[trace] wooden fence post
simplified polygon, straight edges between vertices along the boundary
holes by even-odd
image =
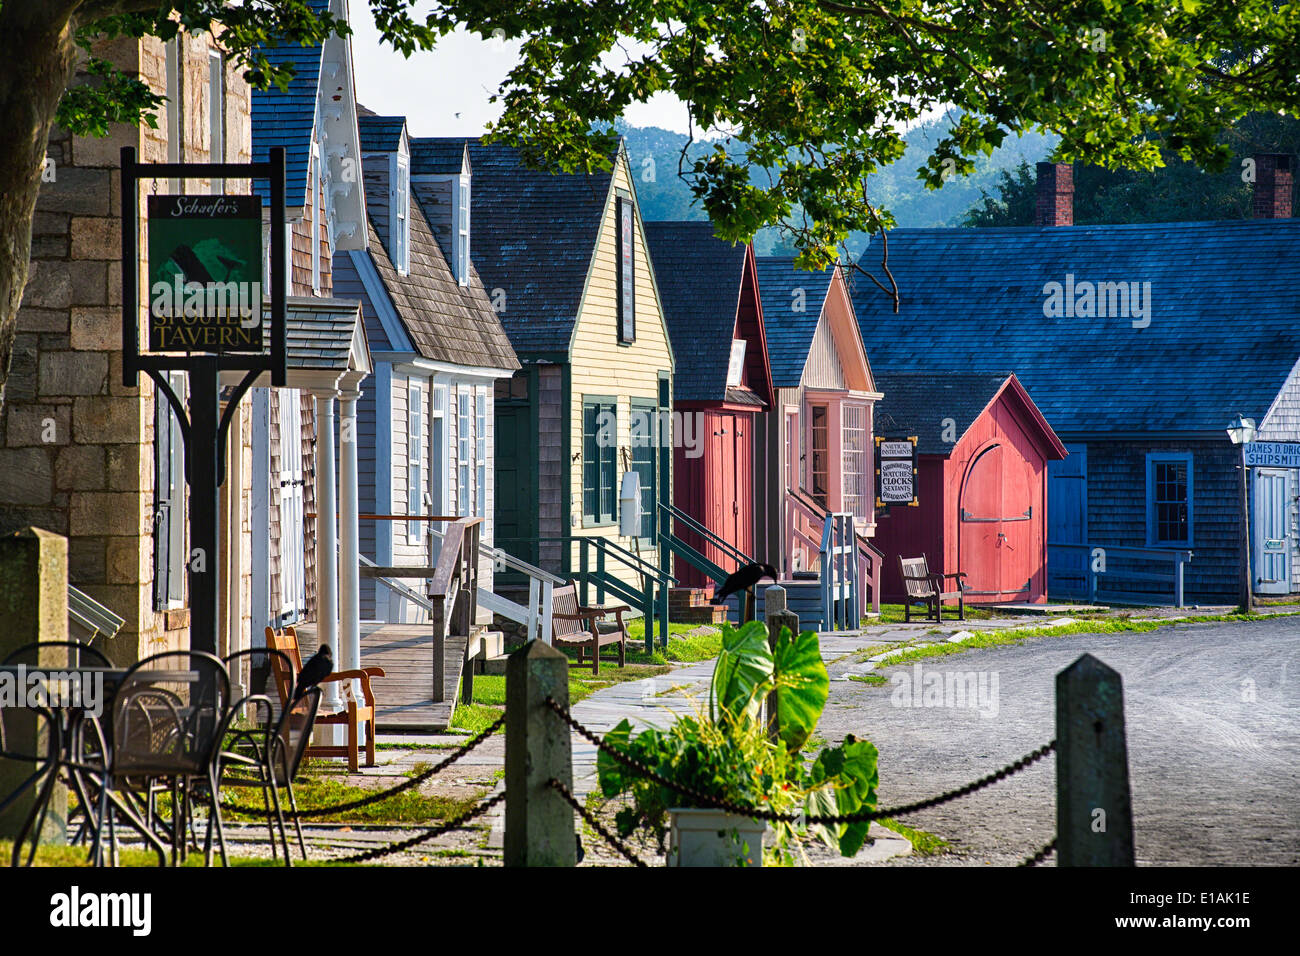
[[[67,640],[67,538],[36,528],[30,527],[0,538],[0,660],[18,647],[38,641]],[[7,748],[16,753],[45,755],[48,743],[33,711],[15,709],[2,715]],[[67,787],[60,782],[53,789],[41,842],[62,842],[66,837]],[[33,787],[0,815],[0,838],[16,838],[42,787]],[[0,798],[11,793],[34,772],[34,764],[15,760],[0,759]],[[39,658],[41,663],[57,666],[61,661]]]
[[[768,630],[769,647],[774,650],[782,627],[789,628],[792,634],[797,635],[799,631],[799,620],[797,615],[787,609],[787,595],[785,589],[776,584],[764,590],[764,615]],[[776,691],[767,696],[766,706],[769,737],[773,740],[779,739],[778,703]]]
[[[570,730],[545,702],[548,696],[567,709],[569,661],[565,655],[539,640],[531,640],[508,657],[506,672],[506,714],[504,866],[575,866],[577,842],[572,806],[547,783],[553,778],[572,790],[572,768]]]
[[[1085,654],[1056,676],[1057,844],[1058,866],[1135,866],[1132,812],[1128,773],[1121,675],[1090,654]]]

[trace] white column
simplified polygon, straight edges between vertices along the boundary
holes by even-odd
[[[339,485],[340,547],[339,557],[341,670],[360,669],[360,625],[358,497],[357,444],[357,402],[361,394],[360,390],[344,388],[340,397],[340,481]],[[362,701],[360,683],[353,681],[354,700]]]
[[[316,603],[318,644],[329,645],[335,654],[337,671],[340,648],[338,642],[338,581],[337,514],[334,433],[334,402],[339,392],[333,389],[313,391],[316,420],[315,471],[314,481],[316,500]],[[322,712],[333,712],[343,709],[338,682],[323,684]],[[322,728],[329,736],[340,736],[341,725]]]

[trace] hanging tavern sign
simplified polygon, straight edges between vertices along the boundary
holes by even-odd
[[[285,150],[272,147],[267,162],[138,164],[134,147],[121,148],[122,381],[126,387],[136,387],[141,371],[154,380],[159,401],[166,399],[176,416],[184,442],[188,505],[188,599],[190,610],[189,649],[216,653],[218,625],[220,485],[224,482],[226,437],[238,405],[256,379],[268,377],[275,388],[286,385],[286,309]],[[140,180],[219,181],[254,179],[269,180],[269,348],[263,347],[262,202],[256,195],[169,195],[149,197],[146,287],[140,294]],[[188,372],[188,402],[172,388],[167,371]],[[222,407],[221,372],[244,372]],[[141,353],[141,311],[147,315],[147,350]]]
[[[262,203],[257,195],[157,195],[148,197],[148,278],[149,349],[158,352],[262,352]]]
[[[916,506],[918,502],[916,482],[918,473],[916,459],[917,437],[899,439],[876,438],[876,466],[877,508],[887,508],[892,505]]]

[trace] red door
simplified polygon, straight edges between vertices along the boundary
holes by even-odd
[[[959,570],[965,572],[969,598],[977,601],[1032,600],[1030,583],[1035,567],[1035,527],[1032,505],[1033,480],[1029,465],[1012,448],[999,444],[983,450],[968,470],[959,503]]]
[[[1000,593],[1000,545],[1002,533],[1002,467],[1004,455],[1003,445],[994,445],[980,453],[968,470],[958,504],[959,570],[965,573],[965,583],[973,600],[995,600]]]

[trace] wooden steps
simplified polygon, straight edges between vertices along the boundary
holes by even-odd
[[[669,592],[669,620],[687,623],[712,624],[719,624],[727,620],[727,605],[714,605],[710,603],[708,593],[703,588],[672,588]]]

